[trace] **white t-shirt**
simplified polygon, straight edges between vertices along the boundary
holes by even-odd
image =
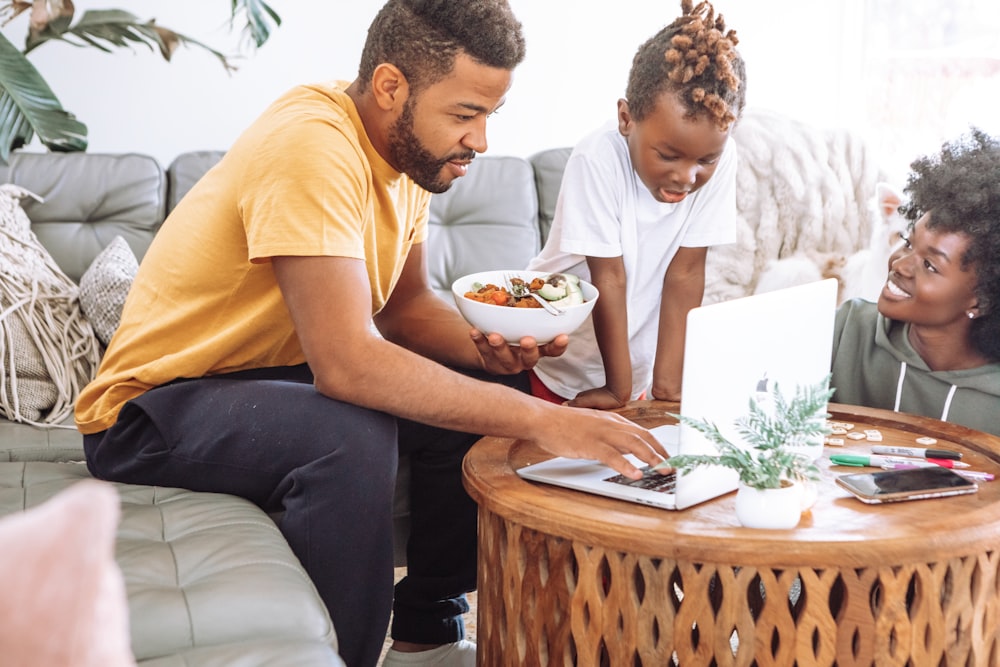
[[[627,280],[628,333],[633,375],[632,399],[651,388],[664,274],[679,247],[704,247],[736,241],[736,144],[729,139],[712,178],[695,193],[676,204],[656,202],[631,165],[626,141],[614,123],[588,136],[574,148],[565,169],[550,234],[541,252],[529,263],[528,270],[574,273],[587,281],[591,280],[585,257],[623,257]],[[606,375],[590,317],[571,337],[567,352],[558,358],[542,358],[534,369],[548,389],[568,399],[587,389],[604,386]]]

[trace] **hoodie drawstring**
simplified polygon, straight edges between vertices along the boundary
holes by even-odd
[[[902,390],[907,368],[906,362],[901,362],[900,372],[898,380],[894,406],[893,411],[899,412]],[[940,417],[940,421],[947,421],[948,415],[953,398],[957,390],[957,385],[952,384],[945,401],[942,413]]]
[[[950,389],[945,402],[942,414],[940,418],[943,421],[947,421],[947,419],[953,397],[957,390],[957,385],[953,384]]]
[[[901,395],[905,377],[907,366],[906,362],[901,362],[900,374],[898,380],[894,407],[893,410],[898,413],[901,399]]]

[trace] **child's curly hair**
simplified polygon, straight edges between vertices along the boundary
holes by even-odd
[[[910,199],[899,210],[912,224],[926,213],[930,213],[927,225],[929,229],[964,234],[969,238],[968,248],[962,259],[962,268],[974,267],[978,279],[975,291],[981,315],[973,320],[970,333],[973,343],[979,351],[992,360],[1000,360],[1000,314],[996,311],[1000,303],[1000,141],[973,127],[969,134],[943,145],[939,155],[920,157],[910,164],[911,173],[904,191]]]
[[[675,92],[687,110],[688,117],[706,114],[725,132],[742,114],[745,103],[746,74],[744,61],[736,49],[738,39],[734,30],[727,30],[723,16],[717,16],[711,4],[704,0],[693,7],[693,0],[681,0],[682,15],[640,46],[633,60],[626,91],[629,110],[634,120],[641,121],[653,110],[661,94],[669,90]]]
[[[450,0],[389,0],[378,13],[369,28],[359,67],[358,82],[361,91],[366,90],[375,69],[380,63],[390,63],[400,68],[414,93],[442,79],[451,72],[457,55],[464,52],[479,63],[492,67],[513,70],[525,57],[525,44],[521,24],[513,14],[506,0],[468,0],[461,2]]]

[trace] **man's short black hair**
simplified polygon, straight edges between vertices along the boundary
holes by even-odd
[[[388,0],[370,26],[359,66],[358,83],[362,91],[366,90],[375,69],[381,63],[392,63],[404,74],[413,93],[442,79],[453,69],[456,56],[465,53],[480,64],[512,71],[525,57],[525,44],[520,23],[513,14],[506,0]]]

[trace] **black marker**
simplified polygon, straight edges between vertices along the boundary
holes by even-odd
[[[872,447],[872,452],[876,454],[914,457],[928,459],[959,460],[962,458],[962,453],[948,450],[932,449],[913,447],[876,445]]]

